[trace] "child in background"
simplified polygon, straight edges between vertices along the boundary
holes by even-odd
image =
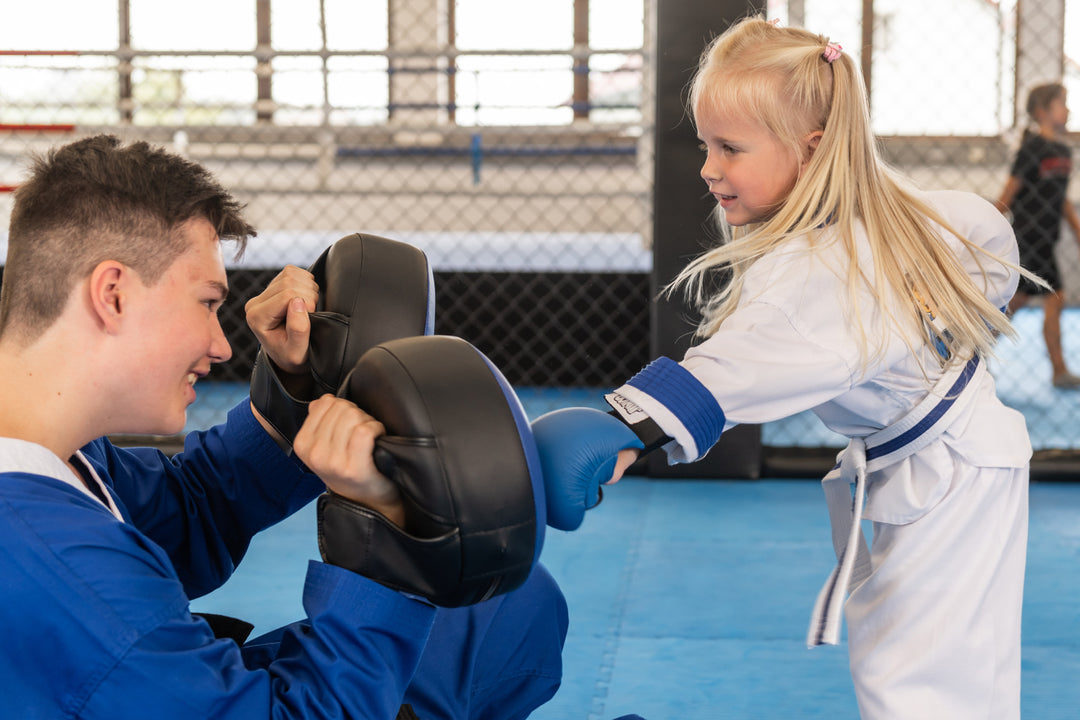
[[[671,462],[692,462],[704,456],[723,431],[739,423],[765,423],[812,409],[827,426],[851,440],[824,484],[838,562],[815,606],[807,644],[838,644],[842,612],[846,615],[851,670],[861,714],[866,719],[1014,720],[1020,716],[1020,635],[1027,532],[1029,440],[1023,416],[999,402],[986,363],[998,334],[1015,335],[1003,308],[1014,294],[1020,273],[1013,230],[990,203],[973,194],[951,191],[921,192],[907,186],[879,157],[858,64],[824,36],[751,18],[734,25],[707,48],[692,86],[690,107],[706,157],[700,174],[716,199],[725,241],[692,262],[676,280],[702,308],[701,341],[680,362],[660,357],[607,397],[616,416],[581,408],[558,411],[533,422],[547,482],[581,486],[584,508],[595,502],[596,478],[617,480],[639,453],[662,446]],[[859,519],[873,520],[873,544],[867,548]]]
[[[1063,217],[1080,243],[1080,219],[1066,197],[1071,168],[1071,150],[1061,139],[1069,114],[1065,87],[1058,82],[1033,87],[1028,96],[1026,110],[1036,128],[1025,131],[1005,186],[996,205],[1004,213],[1011,211],[1013,227],[1018,241],[1021,265],[1045,280],[1049,287],[1043,286],[1025,278],[1020,281],[1019,290],[1009,303],[1009,314],[1027,304],[1031,296],[1041,296],[1044,316],[1043,333],[1052,368],[1052,384],[1059,388],[1080,388],[1080,378],[1069,371],[1064,358],[1061,337],[1061,317],[1065,302],[1062,280],[1055,254]]]

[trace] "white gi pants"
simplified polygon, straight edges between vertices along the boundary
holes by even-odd
[[[852,592],[845,606],[851,670],[861,715],[864,720],[1016,720],[1020,717],[1021,613],[1026,554],[1028,499],[1028,468],[976,468],[954,456],[956,475],[941,501],[920,518],[904,526],[874,522],[871,548],[872,574]]]

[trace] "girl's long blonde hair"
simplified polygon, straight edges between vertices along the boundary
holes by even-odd
[[[853,320],[859,318],[859,293],[867,287],[882,307],[882,323],[922,323],[922,309],[913,291],[929,304],[950,332],[942,338],[954,356],[967,358],[973,352],[991,356],[996,334],[1016,335],[1007,317],[988,300],[932,225],[936,223],[956,235],[981,267],[986,262],[1015,266],[986,252],[952,230],[937,213],[903,187],[901,179],[880,156],[871,127],[867,100],[860,72],[850,56],[842,53],[830,63],[822,57],[829,39],[798,28],[782,28],[759,18],[746,18],[715,39],[703,53],[688,102],[693,116],[704,109],[736,108],[744,117],[758,120],[800,157],[805,157],[808,134],[822,130],[820,141],[785,201],[764,221],[733,229],[720,222],[723,242],[691,262],[668,287],[669,293],[681,285],[703,312],[697,335],[710,337],[738,304],[746,272],[755,261],[793,236],[806,235],[816,243],[828,226],[852,257],[847,278]],[[866,277],[860,267],[854,228],[862,221],[873,257],[873,278]],[[864,366],[884,350],[885,332],[877,334],[881,340],[871,348],[867,328],[858,327]],[[716,291],[709,281],[719,269],[730,272],[730,280]],[[903,318],[891,315],[895,297],[905,299]]]

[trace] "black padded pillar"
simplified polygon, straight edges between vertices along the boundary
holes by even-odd
[[[651,282],[653,297],[676,276],[691,258],[701,253],[710,236],[708,216],[716,203],[708,194],[699,173],[704,157],[686,109],[687,89],[705,45],[737,20],[749,14],[764,12],[765,3],[742,0],[663,0],[657,3],[656,34],[656,93],[654,183],[653,268]],[[759,426],[739,426],[724,434],[718,444],[698,463],[668,466],[663,452],[654,453],[647,458],[650,477],[711,478],[759,478],[761,471],[761,435]],[[670,300],[657,299],[652,308],[650,345],[652,357],[663,355],[679,360],[694,341],[693,332],[698,315],[678,295]]]

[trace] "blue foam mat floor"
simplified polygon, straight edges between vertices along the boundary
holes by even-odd
[[[826,718],[836,720],[858,717],[847,665],[846,645],[808,650],[804,642],[810,607],[833,561],[826,510],[818,482],[804,480],[730,481],[626,479],[608,491],[603,504],[589,513],[581,529],[571,533],[548,530],[542,559],[566,593],[570,611],[563,686],[551,701],[532,715],[535,720],[606,720],[635,712],[650,720],[681,720]],[[1025,719],[1072,720],[1080,716],[1080,580],[1080,483],[1033,483],[1031,490],[1031,523],[1023,625],[1023,709]],[[257,537],[235,576],[219,590],[193,602],[193,609],[235,615],[256,623],[256,634],[295,620],[301,615],[300,594],[308,559],[317,557],[314,510],[310,507]]]

